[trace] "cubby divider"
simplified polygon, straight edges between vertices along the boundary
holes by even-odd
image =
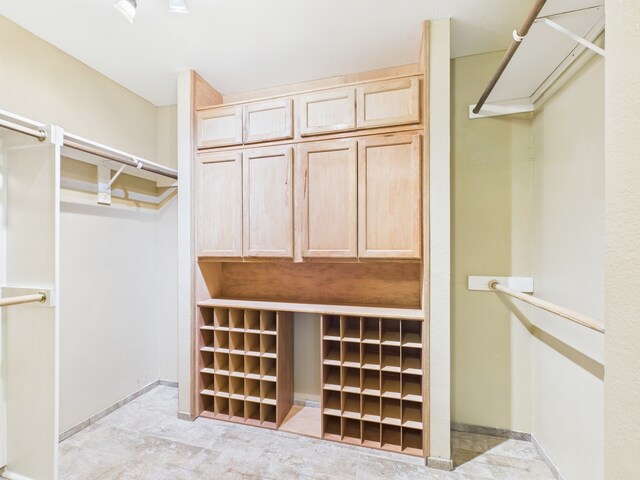
[[[229,328],[229,309],[216,307],[212,309],[213,311],[213,324],[214,328],[223,330]],[[203,309],[206,310],[211,310],[209,309]]]
[[[361,338],[360,317],[344,316],[340,316],[341,330],[341,340],[344,342],[360,342]]]
[[[230,329],[233,331],[244,332],[244,311],[239,309],[229,309],[229,321]]]
[[[244,310],[244,325],[245,331],[253,333],[260,333],[260,311],[256,310]]]

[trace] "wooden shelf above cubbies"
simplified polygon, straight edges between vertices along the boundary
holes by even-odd
[[[424,321],[424,312],[420,309],[398,308],[392,308],[372,306],[338,305],[279,302],[268,301],[220,298],[213,298],[204,301],[198,302],[198,306],[203,307],[221,307],[242,309],[265,310],[290,312],[353,316],[360,316],[397,319],[399,318],[416,321]],[[400,345],[399,338],[397,345]]]

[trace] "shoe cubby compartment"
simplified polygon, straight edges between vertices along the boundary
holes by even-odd
[[[254,309],[215,307],[200,307],[201,323],[199,342],[200,353],[198,386],[203,408],[202,415],[235,422],[277,428],[291,408],[293,391],[292,360],[293,317],[292,313]],[[281,363],[284,367],[282,373],[278,368]]]
[[[341,408],[341,394],[338,392],[330,390],[323,390],[323,414],[327,415],[331,415],[340,417],[342,413]]]
[[[355,368],[348,368],[342,367],[342,391],[352,393],[361,393],[361,387],[360,370]]]
[[[411,455],[422,456],[423,452],[423,431],[409,428],[402,428],[402,452],[406,453]]]
[[[361,324],[360,317],[342,316],[340,317],[341,333],[341,340],[344,342],[356,342],[360,343],[361,339]]]
[[[214,328],[219,329],[229,329],[229,309],[223,308],[215,308],[211,309],[207,309],[210,315],[212,309],[213,324]]]
[[[229,351],[229,331],[225,330],[213,330],[213,344],[214,350],[219,351]]]
[[[244,332],[244,310],[236,309],[229,309],[229,326],[231,331]]]
[[[371,396],[377,398],[381,396],[380,383],[380,373],[377,371],[365,370],[361,370],[361,376],[362,394]]]
[[[388,319],[384,318],[386,319],[381,319],[380,328],[380,340],[382,345],[393,346],[401,346],[400,337],[400,329],[401,325],[400,321],[393,319]]]
[[[244,327],[246,332],[255,333],[260,333],[260,311],[256,310],[244,310]]]
[[[238,377],[244,377],[244,362],[245,356],[242,354],[233,354],[233,353],[229,355],[229,361],[230,375]]]
[[[358,445],[361,444],[361,422],[350,418],[346,418],[342,417],[342,441],[346,443]]]
[[[260,381],[258,380],[245,378],[244,385],[245,389],[244,391],[245,399],[248,401],[257,402],[259,403],[261,399],[260,390]]]
[[[422,340],[422,322],[404,319],[324,315],[322,319],[322,436],[326,439],[419,456],[423,455],[422,444],[423,415]]]
[[[331,340],[322,340],[323,344],[323,350],[325,353],[323,360],[323,365],[328,365],[341,366],[341,347],[340,342]]]
[[[341,383],[340,366],[323,365],[323,390],[328,390],[341,391]]]
[[[381,422],[384,424],[401,426],[401,415],[400,400],[389,398],[381,398]]]
[[[246,424],[253,425],[260,425],[260,402],[245,400],[244,405],[244,420]]]
[[[361,347],[360,343],[355,343],[343,341],[341,345],[342,362],[342,366],[346,367],[359,368],[361,367],[360,347]]]
[[[379,423],[381,419],[380,414],[380,398],[378,397],[363,395],[362,398],[362,405],[361,409],[362,413],[362,419],[368,421],[375,422]]]
[[[323,419],[322,434],[323,438],[336,441],[340,441],[342,439],[341,432],[341,418],[336,416],[324,416]]]
[[[261,376],[260,367],[260,360],[259,356],[246,356],[244,364],[245,364],[245,378],[250,379],[256,380],[260,380]]]
[[[254,333],[244,332],[244,344],[245,354],[249,356],[260,356],[260,333]]]
[[[336,315],[324,315],[323,318],[323,340],[341,341],[340,317]]]
[[[422,375],[422,350],[418,348],[403,347],[402,350],[402,370],[402,374]]]
[[[401,323],[401,343],[403,347],[422,348],[422,337],[421,332],[422,326],[422,322],[409,320],[403,320]]]
[[[232,330],[229,334],[229,345],[230,353],[244,356],[245,351],[244,346],[244,333],[239,331]]]
[[[277,354],[276,345],[276,336],[268,334],[262,334],[260,338],[261,348],[260,352],[262,356],[276,358],[276,352]]]
[[[266,311],[262,310],[260,313],[260,329],[262,333],[275,335],[277,333],[276,322],[276,312],[270,311]]]
[[[396,346],[382,345],[381,350],[381,370],[384,372],[400,372],[401,368],[400,347]]]
[[[361,363],[363,369],[374,370],[380,370],[380,346],[373,344],[362,344],[362,359]]]
[[[362,445],[365,446],[375,448],[380,448],[380,443],[381,427],[380,423],[376,422],[362,421]]]

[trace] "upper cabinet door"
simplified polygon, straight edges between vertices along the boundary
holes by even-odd
[[[243,153],[244,239],[243,246],[244,256],[253,257],[282,257],[291,258],[293,254],[292,211],[292,148],[287,146],[248,150]]]
[[[351,87],[323,91],[315,93],[304,94],[298,97],[300,136],[307,136],[326,133],[356,130],[355,113],[355,89]]]
[[[197,112],[197,148],[199,149],[226,146],[242,144],[242,107],[236,106],[229,107],[219,107]]]
[[[301,217],[302,257],[328,257],[357,258],[357,145],[356,141],[328,141],[300,145],[299,166],[297,180],[297,201],[301,202]]]
[[[244,143],[252,143],[272,140],[287,139],[293,138],[292,105],[292,100],[289,98],[252,103],[244,106]]]
[[[420,135],[406,135],[402,136],[366,139],[359,142],[358,167],[358,227],[359,257],[364,258],[380,258],[419,259],[421,255],[421,170]]]
[[[419,91],[420,83],[418,78],[407,78],[409,79],[392,80],[357,86],[357,128],[368,128],[418,123],[420,119],[420,96]]]
[[[199,170],[196,178],[197,186],[197,235],[198,255],[202,257],[242,257],[242,175],[241,152],[227,152],[218,154],[202,155],[198,157]]]

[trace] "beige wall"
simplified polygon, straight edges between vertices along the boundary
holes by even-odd
[[[160,210],[148,205],[114,201],[113,207],[97,207],[94,195],[64,190],[61,219],[61,276],[60,297],[61,319],[60,368],[61,430],[65,430],[158,378],[177,381],[176,330],[177,326],[176,275],[177,199],[171,199]],[[175,107],[158,108],[4,18],[0,18],[0,109],[46,123],[56,124],[71,132],[170,166],[175,166]],[[95,184],[95,168],[64,160],[63,176]],[[157,191],[148,184],[123,176],[115,184],[154,195]]]
[[[467,275],[530,276],[531,200],[531,122],[530,115],[468,120],[468,105],[476,102],[485,82],[494,71],[502,56],[500,52],[454,59],[452,64],[453,115],[452,130],[452,257],[452,420],[457,422],[529,432],[531,427],[530,382],[530,335],[524,326],[505,306],[498,296],[484,292],[472,292],[467,289]]]
[[[585,66],[568,70],[566,83],[548,98],[534,116],[534,162],[533,195],[534,203],[533,272],[536,296],[583,313],[602,321],[604,316],[604,60],[589,53],[584,56],[593,59]],[[532,309],[530,318],[535,325],[532,349],[533,357],[532,393],[533,421],[532,432],[567,480],[597,480],[603,478],[603,336],[538,309]]]
[[[637,55],[640,50],[640,3],[636,0],[608,0],[606,4],[607,54],[605,71],[606,85],[605,103],[606,159],[606,218],[605,235],[606,255],[605,280],[606,346],[605,413],[605,479],[610,480],[637,479],[640,469],[640,348],[640,296],[637,289],[640,284],[640,195],[637,190],[640,183],[640,62]]]

